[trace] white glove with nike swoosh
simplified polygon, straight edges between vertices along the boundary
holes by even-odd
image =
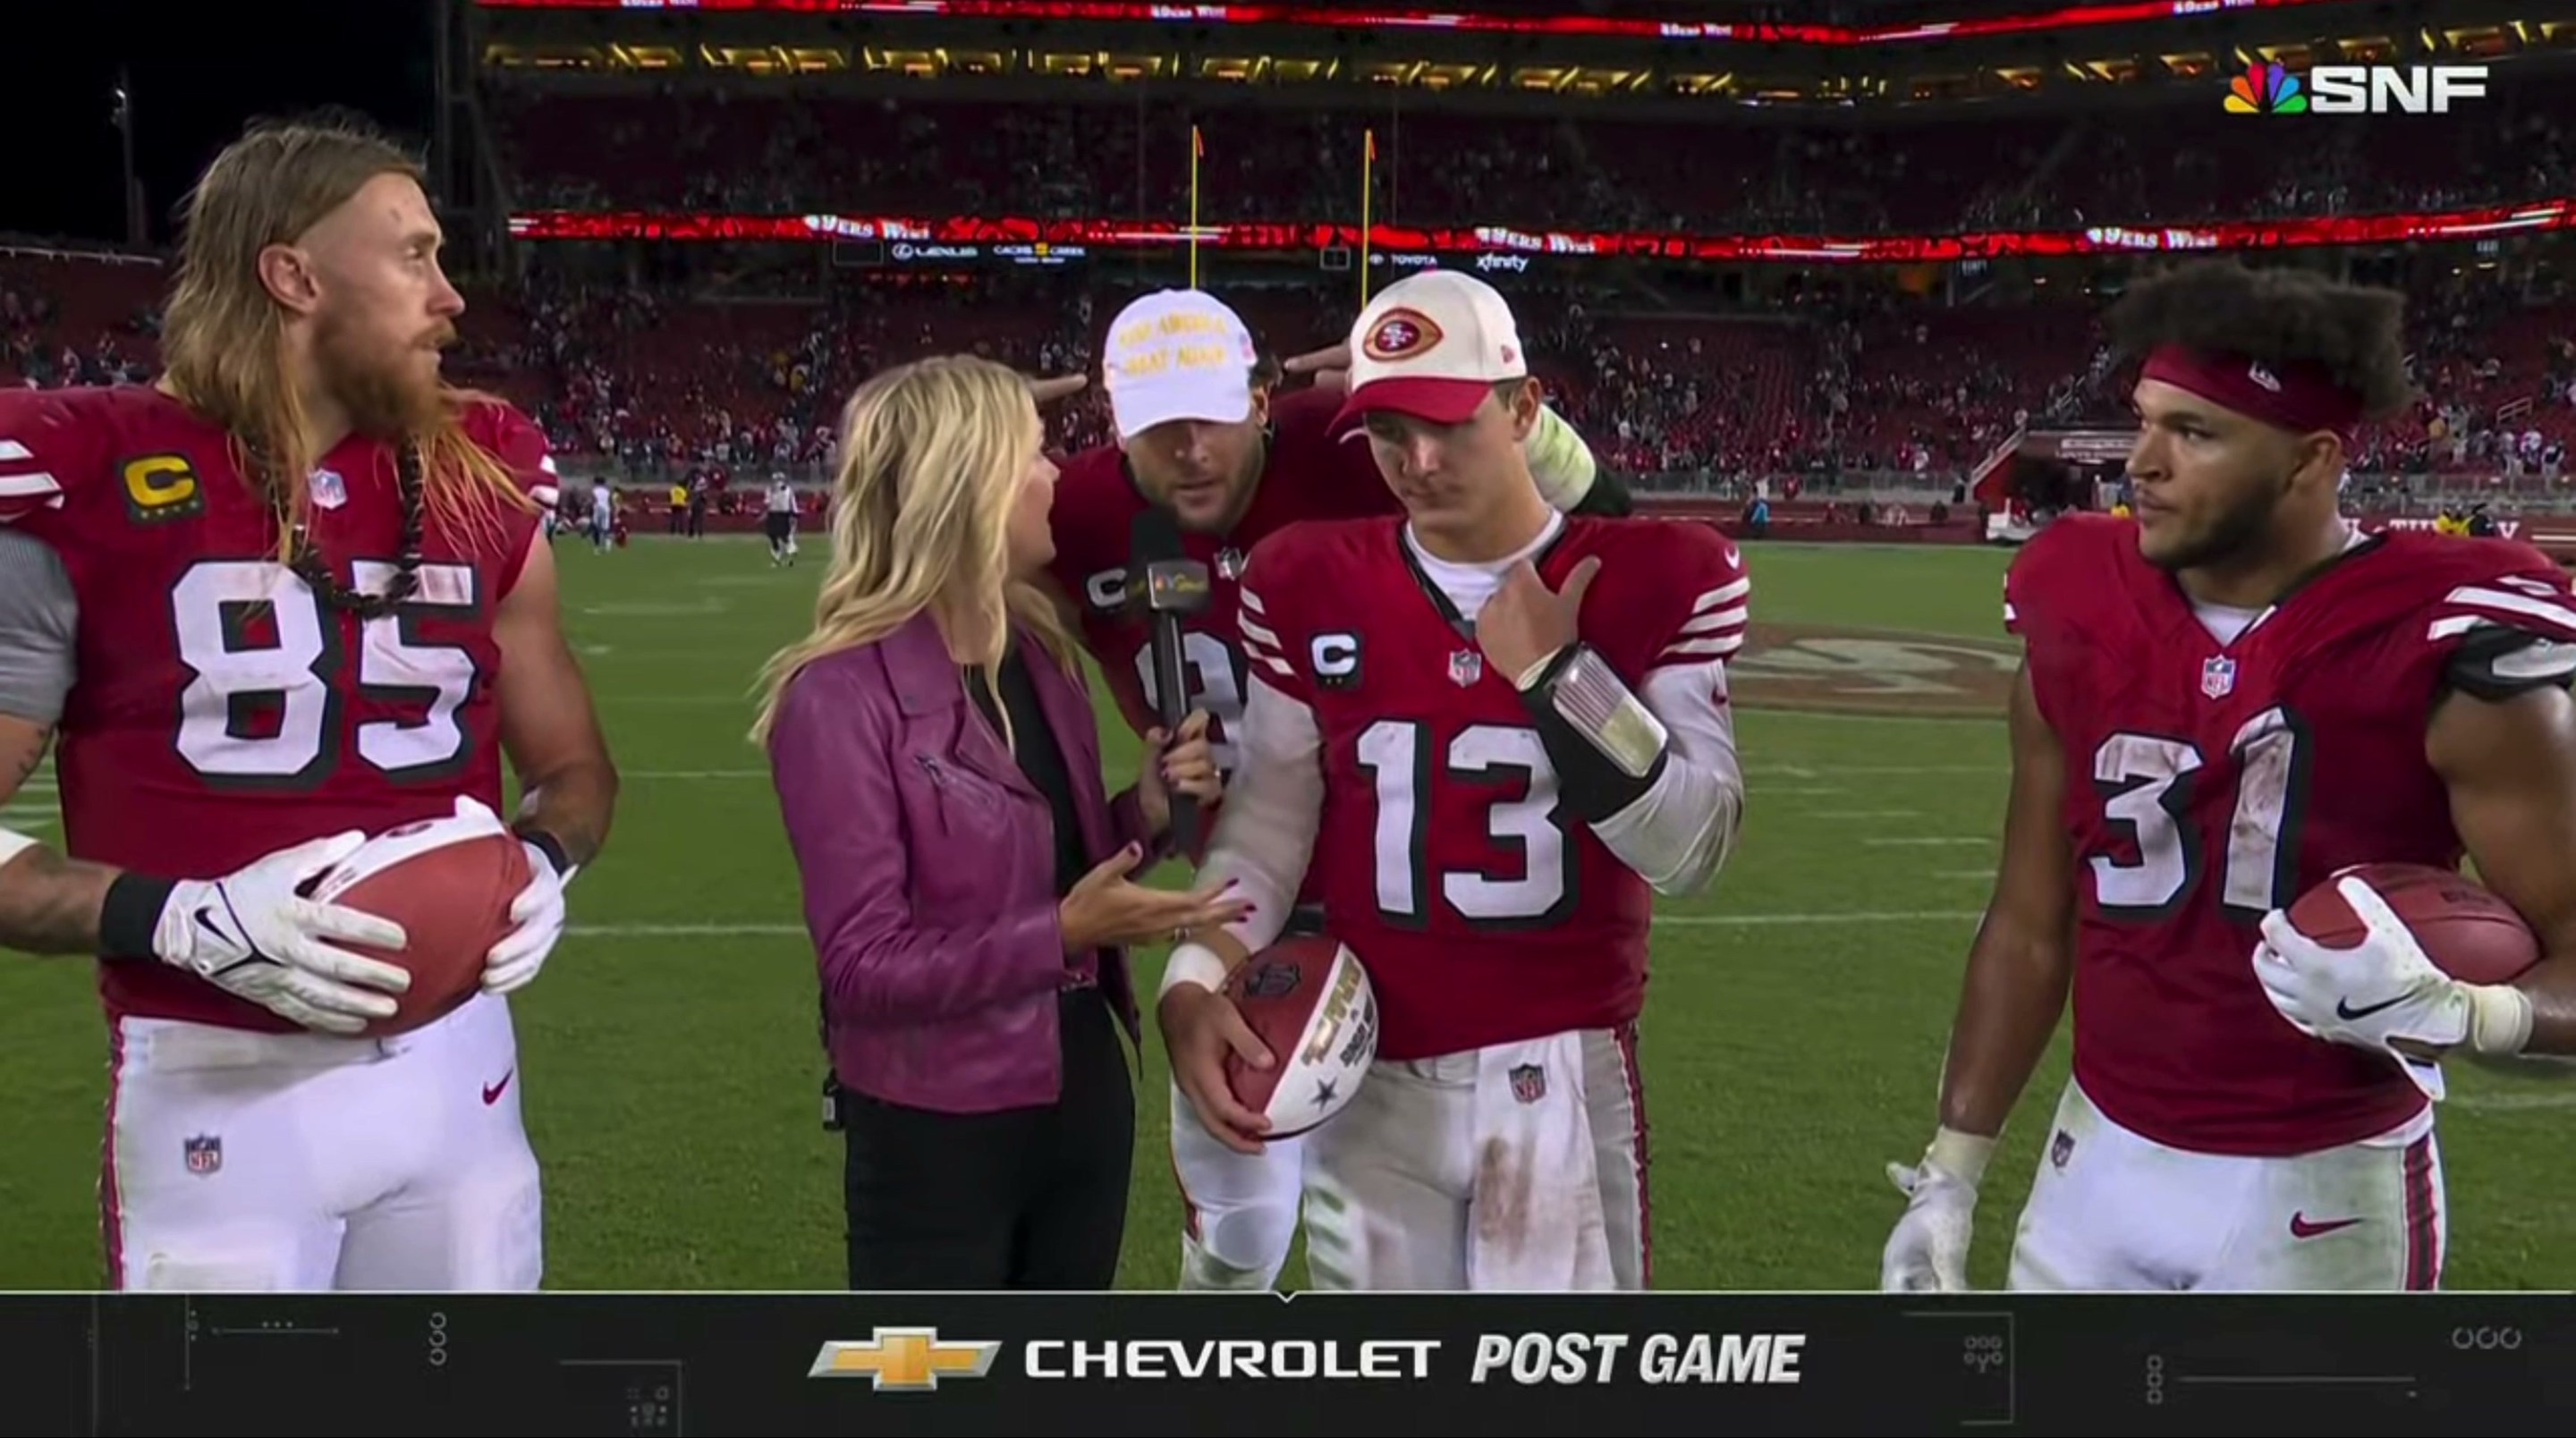
[[[336,946],[334,940],[389,950],[403,949],[408,939],[400,925],[362,911],[303,898],[298,891],[363,846],[367,835],[353,830],[270,854],[221,879],[177,881],[168,893],[152,935],[155,956],[309,1029],[355,1034],[370,1020],[393,1016],[396,996],[409,988],[409,972]]]
[[[1910,1201],[1884,1248],[1882,1259],[1882,1291],[1967,1291],[1966,1266],[1980,1181],[1995,1140],[1942,1127],[1917,1165],[1888,1164],[1888,1176]]]
[[[2336,890],[2366,926],[2363,942],[2346,950],[2322,945],[2297,930],[2284,910],[2271,911],[2260,924],[2262,939],[2252,957],[2254,971],[2271,1003],[2286,1021],[2310,1037],[2383,1052],[2430,1098],[2441,1101],[2447,1089],[2439,1061],[2444,1052],[2466,1041],[2482,1052],[2516,1052],[2528,1037],[2531,1015],[2528,997],[2509,985],[2473,985],[2454,979],[2435,966],[2403,922],[2371,886],[2357,876],[2338,877]]]

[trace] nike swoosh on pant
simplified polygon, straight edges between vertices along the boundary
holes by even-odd
[[[2290,1222],[2290,1229],[2293,1237],[2299,1239],[2311,1238],[2353,1226],[2363,1221],[2359,1217],[2322,1221],[2309,1221],[2300,1213],[2294,1213]]]
[[[483,1086],[481,1092],[483,1105],[490,1106],[496,1104],[508,1087],[515,1075],[515,1068],[496,1083]]]

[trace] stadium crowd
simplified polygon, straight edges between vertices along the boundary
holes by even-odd
[[[1193,107],[1175,99],[1038,106],[881,98],[783,99],[755,91],[655,88],[608,96],[496,86],[490,93],[522,209],[635,209],[772,214],[824,210],[922,216],[1169,217],[1187,214],[1191,126],[1204,137],[1199,215],[1207,222],[1357,220],[1363,131],[1375,131],[1372,218],[1393,225],[1547,224],[1605,230],[1840,234],[2258,218],[2470,207],[2569,194],[2576,179],[2576,95],[2560,80],[2499,77],[2479,107],[2374,127],[2275,126],[2250,146],[2244,118],[2227,114],[2202,91],[2060,113],[1911,117],[1903,129],[1855,128],[1743,110],[1721,144],[1703,120],[1525,117],[1380,109],[1339,111]]]
[[[2054,303],[1946,305],[1885,292],[1782,297],[1757,314],[1643,315],[1543,281],[1513,290],[1557,403],[1605,460],[1657,484],[1722,491],[1765,478],[1830,488],[1852,474],[1947,489],[2021,425],[2117,416],[2121,400],[2103,389],[2089,294]],[[922,353],[961,348],[1042,375],[1081,371],[1110,312],[1100,289],[1059,270],[956,276],[874,273],[829,287],[818,301],[725,303],[692,298],[688,280],[639,284],[540,259],[510,291],[474,295],[454,372],[527,403],[568,463],[605,464],[622,482],[656,487],[703,475],[756,492],[774,471],[816,481],[838,397],[880,366]],[[2415,291],[2412,330],[2423,402],[2407,420],[2368,431],[2357,470],[2402,490],[2426,476],[2477,476],[2518,491],[2563,484],[2576,431],[2576,303],[2507,286],[2493,272],[2469,268]],[[43,386],[145,377],[153,371],[157,267],[0,257],[0,380]],[[1234,298],[1277,356],[1332,342],[1357,306],[1351,285],[1296,282],[1241,290]],[[1096,388],[1050,409],[1054,445],[1070,452],[1106,438],[1106,407]]]

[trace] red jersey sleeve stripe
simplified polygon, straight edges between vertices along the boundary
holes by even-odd
[[[2452,590],[2437,608],[2426,637],[2434,640],[2467,631],[2481,622],[2544,632],[2558,639],[2576,640],[2576,608],[2565,602],[2499,588],[2466,585]]]
[[[1237,623],[1239,632],[1247,644],[1256,644],[1275,651],[1284,647],[1277,634],[1262,624],[1239,612],[1237,616]]]

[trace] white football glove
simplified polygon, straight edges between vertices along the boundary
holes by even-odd
[[[559,874],[543,849],[523,841],[533,878],[514,901],[509,915],[517,927],[489,950],[482,980],[483,991],[497,995],[510,993],[526,985],[537,975],[563,933],[567,916],[565,889],[581,867]]]
[[[1890,1163],[1887,1176],[1910,1201],[1886,1244],[1882,1256],[1882,1291],[1967,1291],[1966,1267],[1979,1182],[1995,1141],[1942,1127],[1919,1163],[1911,1167]]]
[[[2439,1059],[2446,1050],[2469,1041],[2481,1052],[2513,1052],[2527,1039],[2530,1023],[2529,998],[2509,985],[2471,985],[2452,978],[2437,968],[2387,902],[2362,878],[2347,875],[2336,878],[2337,891],[2365,925],[2364,941],[2349,950],[2323,946],[2298,931],[2282,909],[2266,915],[2252,960],[2255,973],[2271,1003],[2287,1022],[2313,1038],[2384,1052],[2426,1096],[2439,1102],[2447,1090]]]
[[[367,842],[363,832],[349,831],[267,855],[224,879],[177,881],[162,908],[153,934],[155,956],[307,1028],[350,1035],[396,1012],[395,996],[409,988],[410,974],[399,967],[334,946],[331,939],[397,951],[408,942],[404,929],[391,921],[353,909],[300,897],[298,889],[345,859]]]

